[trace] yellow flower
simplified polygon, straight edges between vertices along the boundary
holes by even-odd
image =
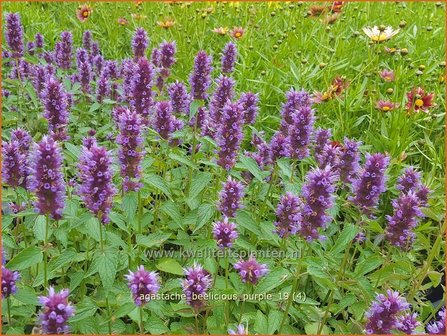
[[[164,21],[158,21],[157,24],[159,27],[166,29],[168,29],[174,26],[175,23],[176,22],[170,19],[168,19]]]
[[[211,31],[219,35],[226,35],[229,29],[226,27],[219,27],[215,28]]]
[[[134,13],[136,14],[131,14],[131,17],[136,20],[140,20],[148,18],[146,17],[148,16],[144,15],[138,13]]]
[[[363,32],[373,41],[377,43],[383,42],[388,40],[390,39],[397,34],[400,30],[399,28],[395,30],[391,27],[380,26],[380,27],[375,26],[371,28],[369,27],[365,27],[363,28]]]

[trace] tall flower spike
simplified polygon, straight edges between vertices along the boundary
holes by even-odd
[[[175,57],[176,51],[176,43],[174,42],[169,42],[163,41],[160,45],[158,49],[160,53],[160,66],[166,69],[169,69],[174,65],[176,61]]]
[[[409,308],[409,305],[404,297],[400,296],[399,292],[390,290],[387,290],[387,295],[379,294],[366,313],[367,321],[365,329],[367,334],[389,334],[393,331],[398,328],[400,324],[398,318],[403,312]]]
[[[219,221],[214,224],[213,229],[213,236],[217,243],[220,248],[227,248],[232,247],[233,242],[238,236],[237,228],[235,223],[228,221],[228,218],[224,217],[223,221]]]
[[[125,275],[125,279],[128,281],[128,286],[131,291],[135,305],[139,306],[143,305],[149,301],[151,296],[157,294],[160,288],[160,280],[157,272],[149,272],[145,270],[144,266],[140,265],[136,272],[129,271],[129,274]]]
[[[321,153],[317,154],[315,154],[315,157],[319,167],[322,168],[329,166],[336,172],[338,171],[340,155],[341,150],[340,149],[338,145],[329,143],[324,146],[324,147]]]
[[[360,156],[359,147],[361,146],[361,142],[357,142],[346,138],[344,140],[344,144],[341,150],[339,161],[339,168],[340,180],[344,183],[348,184],[353,182],[358,175],[360,167]]]
[[[223,73],[230,73],[234,71],[234,66],[236,61],[237,55],[237,50],[236,45],[232,42],[230,42],[225,45],[222,56],[221,61],[221,69]]]
[[[190,76],[189,81],[191,88],[191,93],[194,99],[207,99],[207,92],[211,83],[212,57],[207,55],[205,51],[199,51],[196,56],[194,62],[194,69]]]
[[[16,141],[19,143],[19,151],[25,154],[27,154],[29,150],[30,146],[32,142],[32,138],[30,134],[25,130],[20,128],[17,128],[11,132],[11,142]]]
[[[288,135],[289,124],[290,125],[294,124],[293,116],[296,111],[301,107],[311,107],[312,106],[310,95],[305,91],[298,91],[290,90],[286,95],[287,101],[283,104],[281,112],[281,117],[282,117],[280,130],[284,135]]]
[[[96,89],[96,98],[99,103],[103,102],[104,98],[110,97],[111,91],[111,83],[107,71],[104,69],[101,73],[101,74],[97,82]]]
[[[122,86],[123,92],[123,96],[126,100],[130,102],[132,98],[133,94],[133,83],[134,75],[136,71],[136,65],[133,61],[129,59],[126,59],[122,61],[121,68],[121,76],[123,80]]]
[[[239,102],[242,106],[242,108],[244,112],[244,122],[247,124],[251,124],[253,125],[255,123],[259,108],[258,107],[259,98],[258,95],[250,92],[245,92],[247,93],[242,93]]]
[[[219,125],[222,120],[222,111],[224,107],[227,102],[232,100],[234,95],[234,86],[235,82],[232,78],[221,75],[217,80],[217,86],[216,90],[213,94],[209,106],[209,111],[215,125]]]
[[[254,257],[250,255],[250,257],[247,261],[241,260],[235,264],[234,263],[234,268],[238,271],[241,279],[244,283],[248,282],[254,284],[255,284],[264,276],[268,273],[268,269],[266,264],[262,264],[258,263]]]
[[[29,175],[27,181],[28,189],[36,194],[37,200],[34,204],[37,212],[42,215],[51,215],[52,218],[58,220],[62,218],[65,198],[65,183],[63,177],[62,168],[63,160],[60,148],[53,138],[53,137],[45,135],[39,143],[35,144],[33,149],[30,153],[29,162]]]
[[[330,166],[327,166],[323,169],[317,168],[309,172],[305,179],[306,183],[302,188],[302,196],[304,200],[303,205],[298,218],[298,231],[300,235],[304,237],[307,241],[311,241],[315,239],[326,239],[317,231],[320,229],[325,229],[332,219],[333,218],[326,213],[333,206],[334,200],[335,183],[338,177],[332,170]]]
[[[276,228],[275,231],[282,239],[290,235],[296,234],[298,229],[298,221],[300,208],[301,204],[300,199],[296,196],[289,192],[282,196],[278,204],[276,212],[276,220],[274,224]]]
[[[80,179],[81,181],[79,189],[79,193],[86,207],[100,219],[102,223],[107,224],[109,221],[109,214],[111,209],[113,198],[116,192],[112,179],[113,175],[110,154],[105,148],[93,143],[90,148],[84,146],[82,149],[79,163]]]
[[[132,48],[135,60],[145,57],[145,53],[149,43],[149,39],[148,38],[147,33],[144,29],[140,27],[141,28],[137,28],[133,37],[132,44]]]
[[[235,217],[237,210],[241,208],[241,200],[243,196],[244,192],[244,188],[242,184],[238,181],[233,179],[229,176],[226,182],[223,183],[223,187],[219,195],[219,199],[218,208],[224,216],[230,218]]]
[[[7,298],[11,295],[15,294],[17,291],[16,283],[21,277],[18,271],[12,271],[8,269],[4,266],[2,264],[2,297],[3,299]]]
[[[270,141],[270,144],[271,158],[274,163],[278,159],[284,157],[286,157],[288,153],[287,147],[287,143],[286,138],[284,134],[278,131],[273,135],[273,136]]]
[[[84,31],[82,39],[82,47],[89,52],[91,51],[92,43],[92,34],[90,30],[85,30],[87,31]]]
[[[229,335],[247,335],[249,334],[248,330],[243,324],[239,324],[238,326],[237,324],[236,330],[229,329],[228,332]]]
[[[185,269],[184,272],[186,278],[181,281],[183,292],[186,297],[186,303],[193,307],[196,312],[206,304],[202,298],[207,292],[211,286],[212,282],[212,278],[209,272],[203,269],[201,265],[195,262],[192,267]]]
[[[20,151],[20,143],[17,141],[5,142],[4,140],[2,143],[2,181],[8,185],[12,187],[26,186],[26,154]]]
[[[45,82],[43,91],[41,93],[41,100],[44,107],[44,111],[43,115],[48,121],[49,133],[53,135],[56,140],[64,140],[68,138],[66,128],[68,124],[69,120],[68,103],[67,99],[68,99],[66,92],[63,86],[55,76],[47,76]]]
[[[315,132],[315,138],[314,153],[316,157],[317,157],[323,153],[324,147],[328,144],[330,144],[330,139],[332,135],[331,129],[326,129],[318,128]]]
[[[141,163],[145,153],[144,149],[143,128],[141,117],[134,111],[127,110],[119,115],[119,129],[120,133],[115,141],[120,145],[120,149],[118,155],[121,166],[121,176],[124,178],[123,183],[123,191],[135,190],[139,190],[142,185],[139,181],[142,172]]]
[[[262,137],[264,132],[260,132],[259,136],[258,134],[253,134],[251,144],[256,147],[257,151],[255,152],[248,152],[247,155],[248,155],[254,159],[257,163],[260,169],[264,169],[265,167],[266,166],[272,164],[271,152],[270,147]]]
[[[162,139],[169,140],[171,137],[171,133],[175,132],[183,127],[183,124],[181,120],[175,118],[173,114],[172,107],[170,101],[161,101],[156,103],[155,107],[155,111],[153,123],[153,127],[160,135]]]
[[[300,160],[307,157],[309,154],[309,146],[313,130],[313,126],[315,118],[313,109],[308,106],[301,106],[296,112],[292,114],[291,119],[291,124],[289,124],[286,141],[288,146],[288,156],[294,159]]]
[[[414,334],[415,329],[421,324],[417,319],[418,315],[417,313],[406,313],[405,315],[399,316],[398,321],[398,325],[397,329],[402,332],[409,335]]]
[[[12,52],[12,58],[19,58],[23,56],[24,52],[23,29],[20,16],[18,13],[8,13],[6,16],[6,21],[5,38],[9,48]]]
[[[79,81],[81,84],[82,91],[85,93],[90,93],[90,82],[91,82],[93,78],[93,74],[91,64],[89,60],[87,51],[85,49],[79,48],[76,53],[77,63],[78,77]]]
[[[142,57],[138,61],[134,69],[133,70],[130,93],[131,93],[130,105],[134,108],[137,113],[141,115],[146,126],[149,122],[150,107],[151,109],[153,102],[153,94],[152,90],[153,82],[154,72],[153,68],[151,64],[147,59]]]
[[[71,68],[72,60],[72,55],[73,51],[72,50],[73,44],[72,33],[67,31],[61,32],[61,40],[56,43],[55,52],[55,59],[58,66],[62,69],[66,70]]]
[[[360,175],[353,183],[354,195],[349,198],[352,202],[360,208],[364,213],[369,214],[373,208],[377,207],[380,195],[386,190],[385,185],[386,180],[385,171],[389,163],[389,157],[380,153],[372,154],[366,153],[366,162],[360,173]]]
[[[191,102],[191,98],[184,84],[178,81],[175,82],[168,87],[168,93],[174,112],[179,113],[185,114],[189,114],[190,106]]]
[[[446,308],[444,307],[438,312],[439,320],[431,322],[427,324],[427,330],[429,334],[434,334],[445,335],[446,333]]]
[[[44,36],[40,33],[36,33],[35,38],[35,44],[37,48],[42,49],[44,46]]]
[[[386,216],[388,223],[386,230],[386,237],[392,245],[396,246],[402,249],[408,249],[411,245],[414,239],[415,235],[413,231],[418,223],[418,218],[423,217],[423,214],[419,207],[419,199],[413,191],[411,191],[406,194],[400,194],[400,196],[392,202],[394,212],[392,216]]]
[[[43,334],[65,334],[69,332],[68,319],[74,315],[74,308],[70,302],[68,302],[69,290],[67,289],[63,289],[59,292],[55,292],[54,288],[50,286],[48,296],[40,296],[39,301],[42,306],[41,312],[39,316],[41,323]]]
[[[414,191],[415,192],[419,189],[421,185],[421,180],[420,182],[421,177],[419,172],[417,172],[414,168],[410,167],[406,169],[405,168],[404,174],[398,178],[397,184],[396,188],[402,192],[402,193],[406,193],[410,191]]]
[[[231,103],[227,103],[223,109],[222,122],[216,127],[218,127],[216,136],[219,147],[218,155],[219,157],[217,163],[226,170],[230,170],[235,165],[237,156],[243,136],[243,118],[242,109],[240,105],[236,103]]]

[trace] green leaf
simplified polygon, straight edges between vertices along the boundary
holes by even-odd
[[[381,257],[376,255],[372,255],[358,263],[355,270],[355,275],[358,276],[364,275],[372,271],[384,263]]]
[[[33,230],[36,238],[40,241],[44,241],[45,239],[46,220],[46,216],[42,215],[38,216],[37,216],[33,226]],[[47,238],[48,237],[49,238],[51,236],[52,232],[51,226],[49,225]]]
[[[273,310],[269,312],[268,319],[268,334],[273,334],[279,329],[283,315],[283,313],[279,311]]]
[[[190,160],[185,157],[172,153],[169,154],[169,158],[170,158],[183,164],[192,168],[196,168],[196,166]]]
[[[215,205],[207,203],[204,203],[199,206],[198,210],[197,221],[196,226],[193,232],[194,233],[195,233],[206,224],[210,221],[213,217],[215,213],[216,209]]]
[[[156,266],[157,269],[164,272],[178,275],[182,275],[184,274],[182,266],[174,259],[170,258],[164,258],[159,261]]]
[[[206,172],[202,172],[194,176],[194,177],[191,183],[191,187],[189,192],[189,196],[190,198],[194,198],[200,194],[204,188],[208,185],[212,178],[210,173]]]
[[[290,164],[290,162],[288,158],[280,158],[282,159],[278,159],[276,163],[282,172],[286,177],[290,179],[292,175],[292,168]]]
[[[257,294],[261,294],[268,293],[279,286],[287,279],[287,275],[290,273],[284,269],[275,269],[277,270],[273,270],[266,275],[259,283],[256,287],[255,292]]]
[[[80,156],[81,150],[76,146],[69,142],[65,142],[64,145],[67,150],[74,160],[77,161]]]
[[[40,248],[34,246],[30,246],[20,252],[13,258],[7,263],[6,267],[12,270],[22,270],[39,263],[43,261],[43,254]]]
[[[261,171],[256,161],[252,158],[247,156],[243,156],[240,160],[240,164],[237,166],[239,167],[247,169],[256,179],[262,182],[263,182],[265,178],[265,177],[270,173]]]
[[[194,100],[190,105],[190,112],[189,114],[190,118],[193,118],[196,114],[198,110],[203,104],[202,100]]]
[[[358,231],[358,230],[354,225],[350,224],[345,224],[344,228],[343,230],[334,244],[334,245],[330,252],[331,255],[336,254],[340,252],[345,250],[346,246],[353,240],[356,235]]]
[[[261,236],[261,232],[260,232],[258,224],[254,221],[249,212],[248,212],[244,210],[239,210],[241,211],[237,211],[236,219],[236,223],[242,227],[250,231],[256,235],[257,236]]]
[[[170,233],[156,233],[152,234],[146,235],[137,234],[136,239],[137,244],[148,248],[157,247],[161,246],[171,235]]]
[[[37,305],[38,303],[38,299],[36,294],[33,288],[29,286],[25,286],[18,289],[16,294],[14,295],[15,299],[16,299],[21,302],[28,305]]]
[[[306,324],[304,328],[307,335],[313,335],[317,334],[319,327],[320,322],[312,322],[314,323]],[[322,328],[321,333],[327,335],[331,333],[331,331],[325,324]]]
[[[91,274],[98,272],[102,283],[104,288],[106,292],[111,289],[115,280],[117,270],[118,260],[118,250],[108,248],[103,251],[99,250],[95,253],[91,267],[91,270],[94,272]]]
[[[170,192],[169,188],[163,179],[159,176],[155,174],[148,174],[144,180],[145,180],[145,182],[164,193],[167,196],[171,198],[172,196],[171,192]]]
[[[137,210],[137,198],[136,193],[132,192],[128,193],[123,197],[122,202],[122,207],[124,214],[128,221],[129,221],[134,218],[135,215]]]
[[[145,324],[145,329],[149,330],[150,334],[158,335],[160,334],[169,333],[170,331],[169,329],[160,318],[155,316],[150,316],[152,317],[149,317]]]
[[[254,327],[253,331],[259,334],[267,334],[268,332],[268,326],[267,319],[263,313],[259,310],[258,310],[256,314],[256,316],[254,325],[253,329]]]

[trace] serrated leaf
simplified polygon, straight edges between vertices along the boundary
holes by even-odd
[[[95,253],[91,267],[91,269],[98,272],[103,286],[106,292],[110,290],[115,280],[117,270],[118,260],[118,251],[113,249],[106,249],[103,251],[100,250]]]
[[[178,155],[174,153],[170,153],[168,157],[183,164],[187,166],[192,168],[196,168],[196,167],[188,158]]]
[[[165,258],[161,260],[156,264],[156,268],[161,271],[168,273],[179,275],[183,275],[184,274],[182,266],[174,259],[170,258]]]
[[[39,263],[43,261],[43,254],[41,249],[37,247],[33,246],[29,246],[20,252],[15,256],[7,263],[6,267],[12,270],[22,270]]]
[[[165,195],[171,198],[172,196],[168,186],[167,185],[163,179],[159,176],[155,174],[148,174],[145,179],[145,182],[164,193]]]
[[[206,186],[210,183],[211,179],[211,174],[207,172],[202,172],[194,176],[194,177],[191,183],[191,187],[189,192],[189,196],[190,198],[194,198],[199,195]]]
[[[259,310],[258,310],[256,314],[256,316],[254,326],[254,332],[258,333],[259,334],[267,334],[268,330],[268,324],[267,319],[263,313]]]
[[[247,156],[243,156],[240,160],[240,164],[237,166],[247,169],[256,179],[260,181],[264,181],[265,177],[270,173],[261,171],[256,161],[252,158]]]
[[[330,252],[332,255],[340,252],[344,250],[347,246],[354,238],[359,230],[353,225],[351,224],[345,224],[343,231],[341,233],[334,244],[334,245]]]
[[[136,239],[137,244],[148,248],[157,247],[161,246],[171,235],[170,233],[156,233],[152,234],[146,235],[137,234]]]
[[[244,210],[240,210],[238,211],[237,212],[236,219],[236,223],[242,227],[250,231],[256,235],[257,236],[261,236],[261,232],[260,232],[258,224],[255,222],[250,213]]]
[[[203,204],[199,206],[198,210],[197,221],[196,226],[193,232],[194,233],[195,233],[213,218],[216,210],[215,205],[207,203],[203,203]]]
[[[273,334],[277,331],[280,326],[283,315],[283,313],[279,311],[273,310],[272,309],[269,313],[268,318],[268,334]]]

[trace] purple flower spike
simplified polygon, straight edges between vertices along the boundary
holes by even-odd
[[[249,335],[248,329],[242,324],[239,324],[236,328],[236,330],[229,329],[228,332],[229,335]]]
[[[147,48],[149,43],[149,41],[147,33],[144,29],[140,27],[136,31],[133,37],[132,44],[132,48],[135,60],[137,60],[144,57]]]
[[[369,214],[371,210],[378,205],[380,195],[385,191],[385,184],[386,180],[385,171],[389,163],[389,157],[380,153],[372,154],[366,153],[366,162],[360,173],[360,176],[353,182],[354,196],[349,198],[352,202],[360,208],[364,213]]]
[[[158,132],[163,139],[168,140],[171,138],[171,133],[175,132],[183,127],[183,123],[173,115],[172,105],[171,105],[170,101],[161,101],[156,103],[155,107],[155,111],[153,125],[154,129]]]
[[[237,239],[238,235],[236,224],[228,221],[228,218],[224,217],[223,221],[219,221],[214,224],[213,229],[213,235],[215,240],[217,241],[217,245],[221,248],[227,248],[231,247],[235,239]]]
[[[11,140],[9,143],[4,141],[2,143],[2,181],[8,185],[12,187],[19,187],[17,186],[26,187],[26,178],[27,174],[26,169],[26,155],[20,149],[20,142]]]
[[[234,86],[235,82],[232,78],[221,75],[217,80],[217,87],[211,99],[209,106],[210,115],[215,125],[219,125],[222,120],[222,111],[227,102],[232,100],[234,93]]]
[[[7,298],[11,295],[15,294],[17,292],[16,283],[21,277],[18,271],[12,271],[8,269],[4,266],[2,264],[2,297],[3,299]]]
[[[299,222],[298,229],[299,234],[304,237],[308,242],[316,239],[326,239],[318,231],[318,229],[325,229],[332,219],[331,216],[327,215],[327,211],[333,206],[334,200],[335,183],[338,177],[332,170],[330,166],[327,166],[323,169],[317,168],[309,172],[304,180],[308,182],[302,187],[302,195],[304,199],[302,210],[300,211],[298,221]]]
[[[218,127],[216,136],[218,144],[220,148],[218,154],[219,158],[217,162],[220,166],[227,170],[229,170],[235,165],[237,156],[243,136],[243,116],[240,104],[228,102],[223,109],[222,122],[216,127]]]
[[[41,96],[41,100],[44,107],[44,112],[43,116],[48,120],[48,126],[50,134],[54,135],[56,140],[64,140],[68,138],[66,130],[69,121],[68,102],[68,98],[65,90],[62,84],[53,76],[47,76]]]
[[[181,281],[183,292],[186,297],[186,303],[193,307],[196,312],[205,305],[203,297],[207,292],[211,286],[212,282],[212,278],[210,274],[198,263],[194,263],[193,267],[184,270],[186,278]]]
[[[78,77],[79,81],[81,84],[82,91],[85,93],[90,93],[90,82],[91,82],[93,78],[93,74],[91,64],[89,61],[88,54],[86,50],[81,48],[79,49],[78,49],[76,53],[77,63]]]
[[[178,81],[175,82],[168,87],[168,93],[174,112],[179,113],[185,114],[189,114],[190,106],[191,102],[191,98],[184,84]]]
[[[152,50],[151,57],[151,61],[155,67],[161,67],[161,54],[159,49],[155,48]]]
[[[35,42],[31,41],[30,40],[27,44],[27,48],[28,54],[32,56],[33,54],[34,56],[35,50]]]
[[[157,272],[149,272],[145,270],[144,266],[140,265],[136,272],[129,271],[129,274],[125,275],[125,278],[128,282],[128,286],[131,291],[135,305],[141,306],[150,301],[151,297],[152,296],[157,294],[160,288],[160,280]]]
[[[119,115],[119,127],[120,133],[115,141],[121,146],[118,155],[121,166],[121,175],[124,179],[123,184],[123,191],[135,190],[139,190],[142,185],[139,181],[142,172],[141,163],[145,153],[144,146],[143,132],[144,130],[141,117],[135,112],[127,110]]]
[[[405,170],[403,175],[398,178],[398,180],[396,188],[402,192],[402,193],[406,193],[410,191],[415,191],[419,189],[420,185],[420,181],[421,177],[420,178],[420,173],[415,170],[411,167],[410,167]]]
[[[73,41],[71,32],[65,31],[61,33],[61,41],[56,43],[55,52],[55,59],[58,66],[59,67],[66,70],[71,68],[72,60],[72,51]]]
[[[164,41],[164,42],[160,44],[159,49],[158,49],[160,53],[160,66],[166,69],[169,69],[174,65],[176,61],[175,57],[176,51],[176,43],[174,42],[168,42]]]
[[[84,31],[82,39],[82,47],[89,52],[91,51],[92,43],[92,35],[91,31],[87,30],[85,31]]]
[[[438,312],[439,320],[437,321],[433,321],[428,324],[427,325],[427,330],[429,334],[434,334],[445,335],[446,333],[446,308],[444,307]]]
[[[39,301],[42,306],[42,310],[39,316],[41,323],[43,334],[65,334],[70,332],[69,327],[67,323],[70,317],[74,316],[74,308],[70,302],[68,302],[69,290],[67,289],[62,289],[59,293],[55,292],[54,288],[50,286],[48,296],[40,296]]]
[[[313,109],[308,106],[304,106],[299,108],[296,112],[292,114],[287,134],[288,154],[289,157],[300,160],[306,158],[309,154],[309,146],[313,130],[313,126],[315,118]]]
[[[316,152],[315,157],[318,164],[319,168],[323,168],[327,166],[330,166],[334,171],[338,171],[340,155],[340,148],[336,145],[334,145],[330,143],[329,143],[324,146],[324,147],[322,151],[318,155]]]
[[[392,245],[399,247],[402,249],[406,249],[410,247],[415,237],[413,230],[418,224],[418,218],[423,217],[423,214],[419,207],[419,200],[414,192],[411,191],[406,194],[402,194],[396,199],[392,203],[394,211],[393,216],[387,216],[388,225],[386,231],[386,237]]]
[[[314,151],[315,157],[319,157],[318,156],[323,154],[324,148],[327,144],[330,144],[330,138],[332,137],[332,133],[330,129],[324,129],[318,128],[315,132],[315,142]]]
[[[24,52],[23,32],[23,28],[20,15],[17,13],[10,13],[6,15],[6,21],[5,38],[9,48],[12,52],[12,58],[19,58],[23,56]]]
[[[32,138],[30,134],[25,130],[20,128],[17,128],[11,132],[11,142],[17,141],[19,144],[19,151],[22,153],[27,154],[29,150],[30,146],[32,142]]]
[[[271,152],[270,147],[265,141],[262,137],[264,133],[260,131],[261,135],[253,134],[251,144],[255,146],[257,150],[257,152],[250,153],[250,152],[246,154],[248,155],[254,159],[257,163],[260,169],[264,169],[265,167],[266,166],[272,164]]]
[[[282,196],[278,204],[276,212],[276,220],[274,224],[276,228],[275,231],[282,239],[290,235],[296,234],[298,229],[298,221],[300,208],[301,204],[300,199],[296,196],[289,192]]]
[[[189,82],[191,86],[191,93],[194,99],[207,99],[207,91],[211,83],[212,57],[207,55],[205,51],[199,51],[195,58],[194,65],[194,69],[191,75],[190,74]]]
[[[360,161],[360,156],[359,147],[361,146],[361,142],[357,142],[346,138],[344,140],[344,145],[341,150],[338,165],[339,163],[339,167],[340,180],[344,183],[348,184],[353,182],[358,175],[360,167],[359,163]]]
[[[390,290],[387,290],[387,295],[379,294],[366,313],[367,321],[365,329],[367,334],[390,334],[394,330],[398,328],[400,324],[398,318],[403,312],[409,308],[409,305],[404,297],[400,296],[399,292]]]
[[[244,194],[244,189],[243,185],[239,181],[235,180],[230,177],[228,177],[227,181],[223,183],[223,187],[219,195],[219,201],[218,208],[225,217],[233,218],[236,214],[236,211],[241,208],[241,200]]]
[[[106,70],[104,69],[101,74],[97,83],[96,88],[96,98],[99,103],[103,102],[104,98],[110,97],[111,91],[111,83],[109,79],[109,76]]]
[[[271,158],[274,163],[277,159],[281,158],[286,157],[288,152],[287,147],[287,143],[286,138],[283,133],[280,132],[276,132],[273,136],[270,141],[270,144]]]
[[[247,261],[241,260],[235,264],[234,263],[234,268],[238,271],[241,278],[242,282],[249,282],[255,284],[264,276],[268,273],[268,269],[266,264],[259,264],[253,256],[251,256]]]
[[[80,182],[79,193],[86,207],[100,219],[103,224],[109,223],[109,214],[111,209],[113,198],[116,192],[112,179],[113,175],[111,164],[110,154],[105,148],[93,143],[90,148],[84,147],[82,148],[79,166],[81,184]]]
[[[251,124],[253,125],[255,123],[259,108],[258,107],[259,98],[258,95],[250,92],[246,92],[248,93],[242,93],[239,102],[242,106],[244,113],[244,122],[247,124]]]
[[[287,101],[283,104],[281,112],[281,117],[282,117],[280,130],[284,135],[288,135],[289,126],[293,125],[294,121],[293,116],[297,110],[301,107],[309,107],[309,109],[312,105],[310,95],[305,91],[298,91],[290,90],[286,95]]]
[[[35,43],[36,47],[42,49],[44,46],[44,36],[40,33],[36,33],[35,38]]]
[[[146,125],[147,125],[149,121],[149,117],[150,109],[153,103],[153,95],[152,88],[153,84],[154,72],[152,65],[147,59],[142,57],[138,61],[134,67],[130,86],[130,95],[131,93],[130,105],[134,108],[137,113],[141,115]]]
[[[53,219],[58,220],[62,218],[65,198],[65,183],[63,178],[62,167],[63,160],[60,148],[55,140],[50,136],[44,136],[40,142],[34,145],[33,151],[30,151],[29,164],[29,175],[27,181],[28,189],[36,194],[37,200],[34,204],[38,213],[42,215],[50,215]]]
[[[406,313],[405,315],[399,316],[398,321],[398,325],[397,329],[402,332],[409,335],[414,334],[415,329],[421,324],[417,319],[418,316],[417,313]]]
[[[237,50],[236,45],[232,42],[230,42],[225,45],[222,56],[221,61],[221,68],[223,73],[230,73],[234,71],[234,66],[236,61],[237,55]]]

